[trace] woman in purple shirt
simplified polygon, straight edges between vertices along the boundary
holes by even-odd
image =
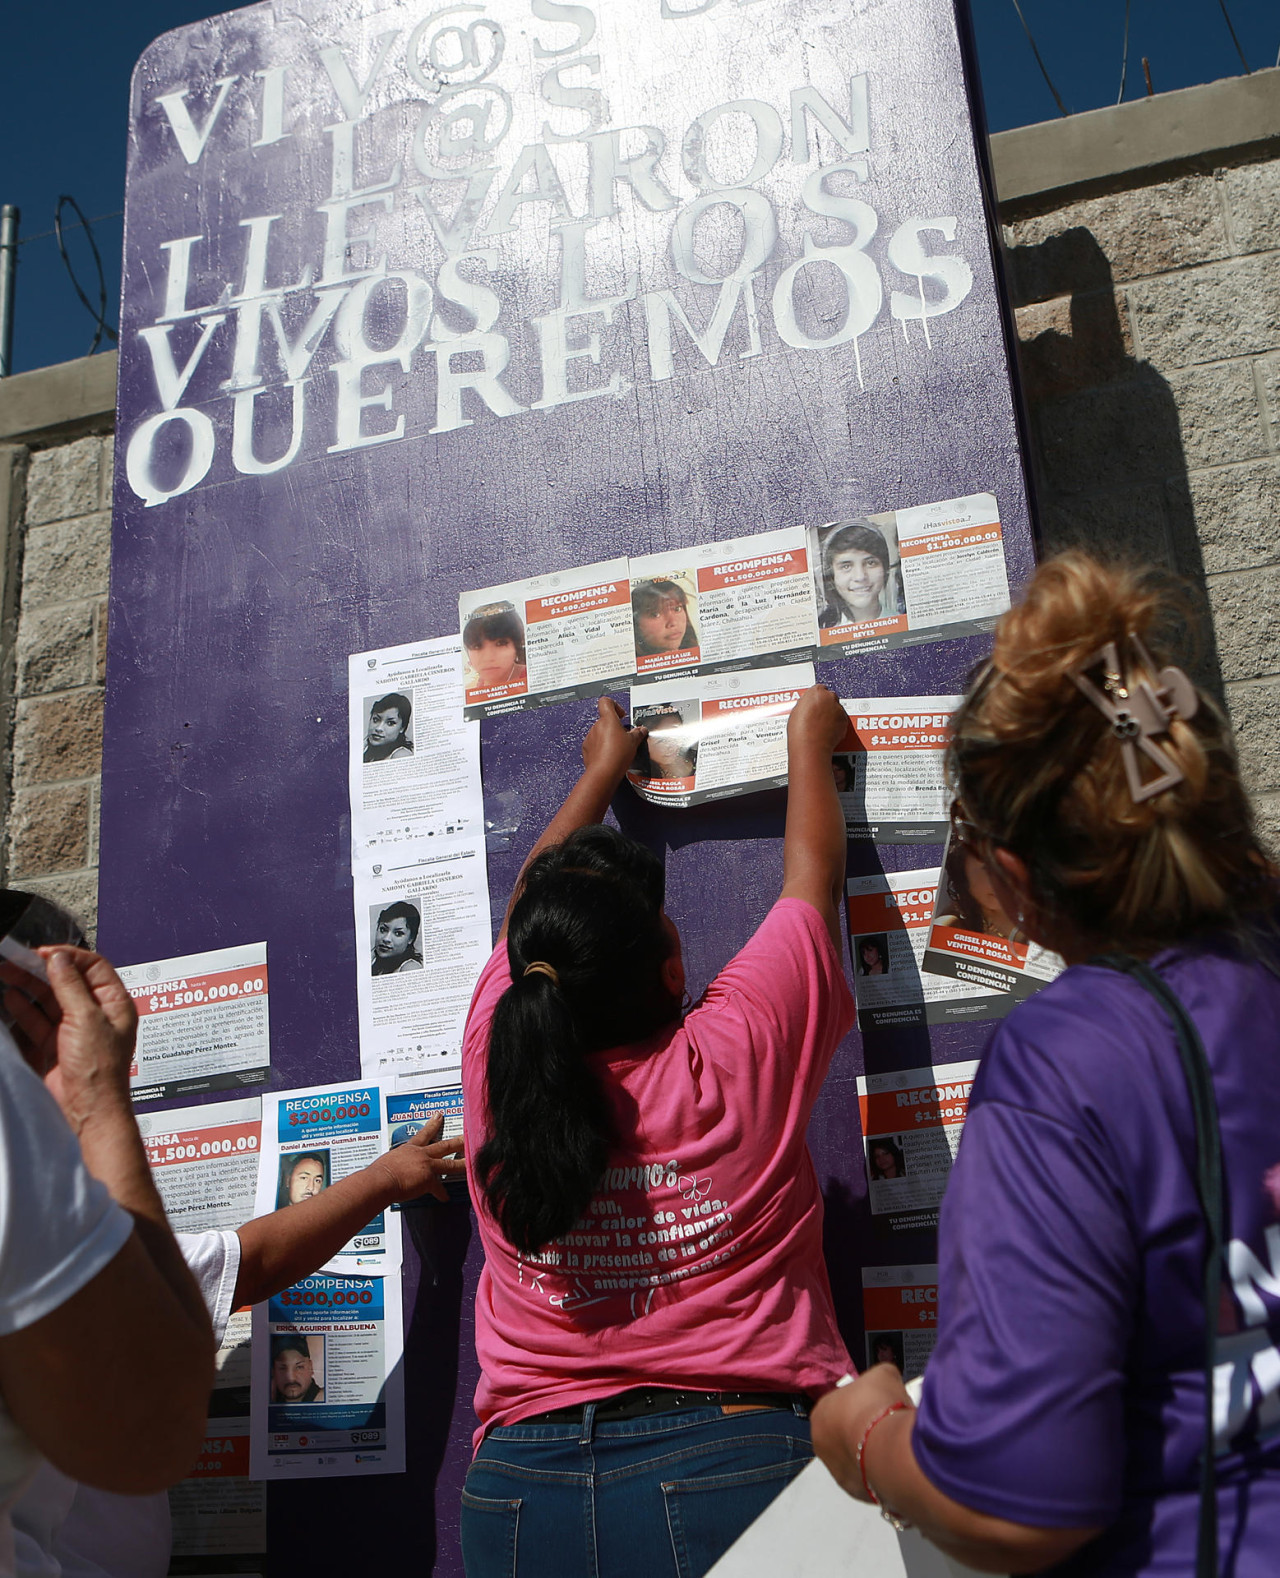
[[[1000,1025],[983,1060],[940,1220],[939,1335],[917,1414],[892,1366],[879,1365],[817,1406],[813,1444],[842,1486],[978,1569],[1025,1573],[1271,1577],[1280,1570],[1280,993],[1277,871],[1258,846],[1225,724],[1210,702],[1148,652],[1182,615],[1147,577],[1069,554],[1047,563],[998,628],[994,656],[957,713],[951,756],[957,836],[984,866],[1006,909],[1032,939],[1063,954],[1071,968]],[[1204,1046],[1221,1135],[1224,1251],[1212,1361],[1217,1530],[1196,1562],[1206,1421],[1206,1214],[1197,1191],[1198,1142],[1173,1019],[1135,976],[1096,961],[1120,954],[1145,961],[1182,1004]]]

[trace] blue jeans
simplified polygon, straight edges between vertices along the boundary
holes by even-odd
[[[461,1541],[468,1578],[700,1578],[812,1458],[809,1423],[794,1407],[725,1415],[715,1407],[596,1424],[594,1404],[586,1406],[582,1423],[517,1424],[490,1430],[468,1472],[462,1498]]]

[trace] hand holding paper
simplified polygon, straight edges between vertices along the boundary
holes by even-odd
[[[3,1001],[28,1064],[42,1077],[77,1134],[105,1100],[129,1111],[128,1081],[136,1034],[137,1014],[129,994],[112,966],[103,957],[84,949],[41,949],[49,974],[48,986],[9,961],[0,964],[0,979],[5,985]]]
[[[585,772],[611,781],[612,787],[617,788],[649,732],[642,726],[628,728],[621,708],[609,698],[601,697],[597,702],[598,717],[584,739],[582,751]]]
[[[821,684],[814,684],[803,693],[789,716],[787,730],[789,747],[797,744],[805,747],[814,744],[828,755],[835,751],[850,732],[849,718],[834,693]]]

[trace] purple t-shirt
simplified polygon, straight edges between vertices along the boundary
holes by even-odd
[[[936,1486],[970,1508],[1026,1524],[1053,1527],[1109,1526],[1106,1533],[1054,1572],[1099,1575],[1193,1574],[1204,1413],[1202,1267],[1204,1232],[1194,1184],[1195,1144],[1190,1101],[1168,1016],[1137,982],[1104,968],[1078,965],[1019,1008],[997,1030],[980,1069],[940,1218],[939,1343],[930,1361],[914,1438],[917,1460]],[[1151,961],[1193,1017],[1205,1044],[1220,1112],[1230,1244],[1217,1341],[1219,1530],[1223,1578],[1274,1578],[1280,1563],[1280,977],[1224,948],[1168,952]]]

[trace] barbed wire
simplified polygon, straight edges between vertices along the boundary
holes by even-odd
[[[73,197],[64,194],[59,196],[54,219],[54,232],[58,249],[75,293],[86,309],[95,320],[95,333],[87,354],[92,356],[97,350],[104,335],[113,343],[118,343],[118,332],[107,321],[107,301],[106,278],[102,260],[93,232],[92,223],[84,214]],[[80,228],[84,229],[98,277],[98,304],[96,309],[79,282],[67,251],[63,234],[62,215],[65,207],[70,207],[79,218]]]

